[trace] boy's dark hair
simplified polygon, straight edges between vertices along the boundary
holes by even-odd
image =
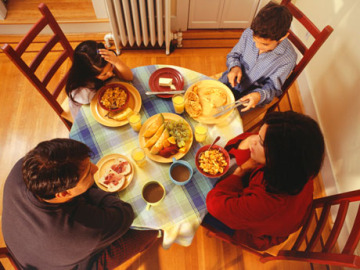
[[[298,194],[309,180],[317,175],[321,167],[324,156],[324,139],[318,124],[310,117],[291,111],[285,112],[274,112],[268,115],[264,119],[264,123],[268,125],[265,136],[264,143],[266,162],[264,169],[264,177],[267,184],[267,191],[274,193]]]
[[[292,20],[292,15],[286,6],[280,5],[273,2],[269,2],[268,4],[261,9],[253,20],[250,28],[254,31],[254,36],[278,41],[288,33]]]
[[[70,99],[74,100],[71,95],[72,91],[80,87],[85,87],[98,89],[105,83],[101,80],[96,78],[101,72],[108,62],[98,53],[98,49],[104,49],[105,47],[103,43],[99,43],[92,40],[88,40],[81,43],[75,48],[74,53],[72,66],[70,70],[65,89],[67,94]]]
[[[28,189],[35,195],[44,199],[51,199],[55,197],[55,194],[75,187],[80,179],[80,165],[86,158],[90,157],[91,151],[89,147],[82,143],[71,139],[54,139],[49,141],[45,141],[40,143],[24,157],[22,167],[23,179]]]

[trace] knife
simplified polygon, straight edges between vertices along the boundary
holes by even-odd
[[[183,93],[186,91],[184,90],[179,90],[175,91],[171,91],[155,92],[151,92],[149,91],[144,93],[147,95],[157,95],[161,94],[159,95],[168,94],[178,94]]]

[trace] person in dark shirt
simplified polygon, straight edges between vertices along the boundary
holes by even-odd
[[[15,164],[6,181],[4,191],[2,225],[4,240],[20,269],[112,269],[131,257],[145,249],[157,239],[158,231],[138,231],[129,229],[134,219],[134,215],[131,205],[106,192],[95,187],[93,175],[98,170],[97,166],[90,162],[91,151],[85,144],[69,139],[56,139],[40,143],[24,157]]]

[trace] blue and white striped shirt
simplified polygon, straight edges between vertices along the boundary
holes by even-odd
[[[287,38],[280,42],[274,50],[260,54],[253,40],[253,31],[248,27],[243,33],[239,41],[228,55],[226,64],[228,68],[228,70],[224,72],[219,80],[229,86],[234,91],[239,91],[242,96],[252,92],[260,92],[261,98],[258,105],[266,104],[271,102],[275,96],[280,96],[282,93],[281,87],[288,76],[295,66],[297,57],[296,52]],[[242,77],[240,83],[235,86],[235,88],[232,88],[228,81],[227,74],[233,66],[239,66],[242,70]]]

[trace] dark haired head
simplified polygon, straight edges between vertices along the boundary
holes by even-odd
[[[69,75],[65,89],[68,96],[73,100],[72,96],[70,95],[71,91],[79,87],[86,87],[98,89],[103,85],[103,81],[96,78],[102,71],[108,62],[98,53],[98,49],[104,49],[105,47],[103,43],[97,43],[96,41],[88,40],[81,43],[75,48],[74,53],[72,66],[70,70]]]
[[[253,20],[250,28],[254,31],[254,36],[273,40],[278,41],[282,38],[288,33],[292,20],[292,15],[286,6],[281,5],[271,2],[270,2],[261,9]]]
[[[266,164],[264,170],[264,176],[267,183],[267,191],[277,193],[298,194],[309,180],[317,175],[321,167],[324,155],[324,139],[318,124],[312,118],[292,111],[286,112],[274,112],[267,115],[264,119],[264,123],[268,125],[264,141]]]
[[[45,141],[40,143],[24,157],[22,166],[23,178],[28,189],[35,195],[44,199],[51,199],[55,197],[55,194],[75,187],[80,178],[81,163],[89,157],[91,153],[89,147],[82,143],[71,139],[54,139],[49,141]]]

